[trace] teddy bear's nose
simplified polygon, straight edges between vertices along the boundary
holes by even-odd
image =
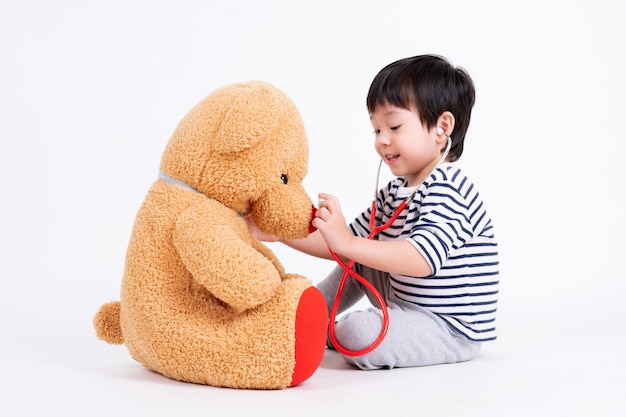
[[[315,216],[317,209],[314,205],[312,205],[311,218],[309,224],[309,235],[317,230],[316,227],[313,226],[312,222],[315,218]]]

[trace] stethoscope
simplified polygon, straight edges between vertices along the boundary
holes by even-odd
[[[350,260],[346,263],[333,251],[329,247],[329,251],[334,259],[344,269],[330,313],[329,324],[329,334],[330,340],[334,348],[343,355],[350,356],[359,356],[364,355],[372,351],[379,346],[387,334],[389,326],[389,313],[384,299],[378,290],[365,278],[353,270],[354,261]],[[347,280],[350,275],[368,289],[374,297],[383,314],[383,324],[378,337],[371,345],[359,350],[351,350],[344,347],[340,344],[335,335],[335,323],[338,310],[341,299]],[[378,192],[380,173],[383,161],[381,160],[378,167],[374,197],[371,207],[371,212],[369,223],[371,231],[366,239],[372,239],[381,232],[389,228],[410,203],[413,199],[417,191],[418,187],[399,205],[387,222],[383,223],[382,225],[376,226],[376,200]],[[445,160],[449,152],[452,142],[451,136],[447,136],[447,146],[435,169]]]

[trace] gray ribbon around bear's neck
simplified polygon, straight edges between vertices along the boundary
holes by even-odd
[[[159,170],[158,175],[159,179],[171,184],[188,190],[196,193],[200,193],[201,192],[184,182],[167,174],[161,170]]]
[[[158,175],[158,179],[162,180],[170,184],[186,189],[195,193],[202,194],[202,193],[193,187],[186,183],[182,181],[167,174],[161,170],[159,170]],[[237,212],[240,217],[245,217],[247,213]]]

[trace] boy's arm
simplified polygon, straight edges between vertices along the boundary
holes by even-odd
[[[371,240],[361,237],[352,236],[351,240],[347,240],[336,248],[336,253],[345,258],[351,259],[358,263],[374,269],[391,273],[417,277],[426,277],[431,275],[433,271],[430,265],[425,258],[412,244],[407,241],[383,241]]]
[[[260,241],[267,242],[280,242],[292,248],[304,253],[324,259],[333,259],[328,249],[328,247],[324,239],[319,231],[314,232],[305,238],[293,240],[285,240],[264,232],[259,229],[254,222],[251,216],[246,216],[245,220],[252,235]]]
[[[292,248],[309,255],[324,259],[333,259],[331,254],[325,241],[319,230],[317,230],[304,239],[290,240],[278,240],[281,242]]]

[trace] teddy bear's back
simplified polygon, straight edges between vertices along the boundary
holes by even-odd
[[[194,317],[223,316],[229,313],[223,304],[195,281],[176,252],[173,241],[176,218],[186,209],[206,197],[157,181],[151,188],[137,214],[127,252],[121,295],[121,305],[120,320],[125,342],[133,357],[154,370],[161,367],[158,350],[164,348],[163,344],[177,343],[168,332],[177,331],[182,332],[195,321]],[[203,327],[211,333],[210,323],[204,323]]]

